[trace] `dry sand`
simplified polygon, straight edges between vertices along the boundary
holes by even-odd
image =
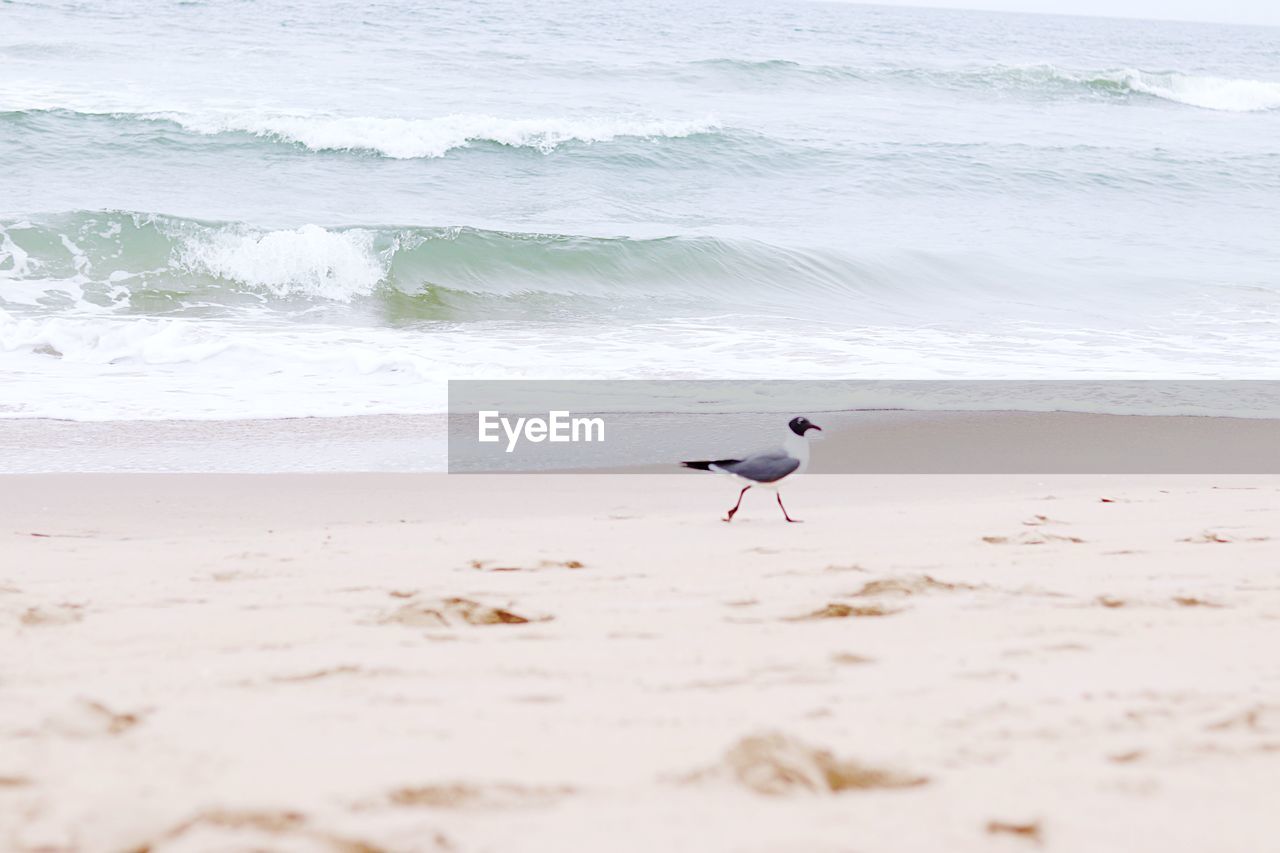
[[[768,496],[749,494],[737,522],[719,523],[734,489],[711,477],[338,475],[49,475],[0,477],[0,850],[114,850],[1071,851],[1258,851],[1276,845],[1280,750],[1280,477],[810,477],[785,494],[802,525],[785,525]]]

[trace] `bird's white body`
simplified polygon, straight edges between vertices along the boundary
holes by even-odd
[[[797,435],[792,430],[787,429],[781,450],[799,461],[799,465],[795,470],[773,482],[763,482],[747,478],[714,465],[710,468],[717,473],[725,475],[742,484],[749,485],[764,490],[776,492],[785,481],[791,480],[806,470],[810,459],[810,440],[807,435]]]

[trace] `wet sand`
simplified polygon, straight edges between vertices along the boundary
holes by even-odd
[[[474,415],[458,416],[452,426],[445,415],[385,415],[267,420],[74,422],[37,419],[0,419],[0,473],[270,473],[504,471],[508,470],[682,473],[675,461],[687,458],[721,458],[727,452],[756,450],[781,440],[788,416],[776,413],[606,414],[609,440],[596,444],[521,444],[519,453],[504,453],[505,443],[489,444],[476,454]],[[1060,412],[887,410],[810,413],[825,429],[809,472],[847,474],[1040,474],[1117,473],[1150,474],[1280,474],[1280,420],[1271,418],[1123,415]],[[449,430],[465,433],[465,441],[449,447]]]

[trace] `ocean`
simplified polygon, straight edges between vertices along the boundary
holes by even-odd
[[[1280,28],[948,11],[809,2],[366,2],[9,2],[0,3],[0,417],[101,421],[214,420],[443,412],[446,379],[1280,378]]]

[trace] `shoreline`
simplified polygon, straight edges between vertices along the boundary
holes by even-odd
[[[605,416],[623,427],[614,445],[577,445],[555,454],[506,456],[499,450],[480,457],[465,449],[451,460],[449,415],[375,415],[355,417],[217,421],[126,421],[86,422],[0,418],[0,474],[171,472],[176,473],[443,472],[452,460],[454,473],[680,473],[678,459],[711,458],[767,447],[786,416],[775,413],[737,413],[706,415],[613,413]],[[1280,419],[1187,415],[1125,415],[1064,412],[862,410],[822,414],[825,432],[814,448],[812,474],[1042,474],[1063,473],[1280,474]],[[470,442],[470,420],[459,419]]]

